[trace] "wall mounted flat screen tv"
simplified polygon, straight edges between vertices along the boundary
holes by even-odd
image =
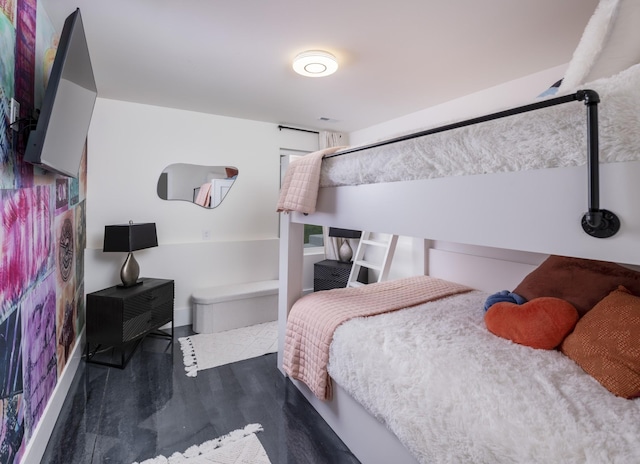
[[[70,177],[78,177],[84,146],[97,95],[97,91],[80,11],[76,9],[65,21],[35,130],[30,132],[23,160],[48,170]]]

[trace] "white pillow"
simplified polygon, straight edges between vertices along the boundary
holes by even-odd
[[[570,62],[559,92],[572,90],[581,85],[603,77],[609,77],[622,71],[635,64],[640,63],[640,0],[601,0],[586,27]]]

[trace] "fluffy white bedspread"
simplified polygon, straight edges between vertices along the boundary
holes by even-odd
[[[466,175],[585,165],[587,161],[586,134],[586,110],[583,102],[573,102],[535,111],[354,153],[325,159],[321,165],[320,187],[373,183]],[[640,66],[636,65],[614,76],[594,81],[584,87],[598,92],[601,99],[599,107],[600,162],[616,162],[636,160],[640,158]]]
[[[385,424],[422,463],[636,463],[640,462],[640,400],[621,399],[610,393],[572,361],[557,351],[536,350],[496,337],[486,330],[483,320],[483,303],[488,294],[475,291],[415,307],[374,317],[353,319],[337,329],[331,348],[329,374],[370,412]]]

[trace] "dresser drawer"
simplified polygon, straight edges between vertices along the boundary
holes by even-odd
[[[314,279],[314,291],[318,291],[327,290],[338,288],[342,288],[346,287],[346,280],[343,282],[339,282],[331,280]]]
[[[324,260],[314,264],[314,291],[334,289],[335,288],[345,288],[351,271],[352,263],[345,263],[334,260]],[[367,283],[368,272],[366,268],[361,268],[358,279],[361,283]]]
[[[341,268],[337,268],[325,266],[315,266],[314,279],[319,279],[332,281],[337,282],[342,282],[346,284],[350,271],[350,267],[346,269]]]
[[[126,342],[137,338],[145,334],[154,328],[152,324],[152,316],[150,312],[146,312],[127,320],[123,323],[122,330],[121,341]]]
[[[123,313],[124,320],[135,318],[141,314],[151,311],[154,312],[160,310],[168,302],[174,300],[174,287],[172,283],[152,288],[152,289],[146,292],[127,299],[124,304]]]

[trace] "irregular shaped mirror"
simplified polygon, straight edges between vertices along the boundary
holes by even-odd
[[[157,193],[160,198],[166,200],[178,200],[187,201],[209,209],[217,207],[224,199],[238,175],[238,169],[231,166],[206,166],[181,163],[176,163],[166,167],[160,175],[157,184]]]

